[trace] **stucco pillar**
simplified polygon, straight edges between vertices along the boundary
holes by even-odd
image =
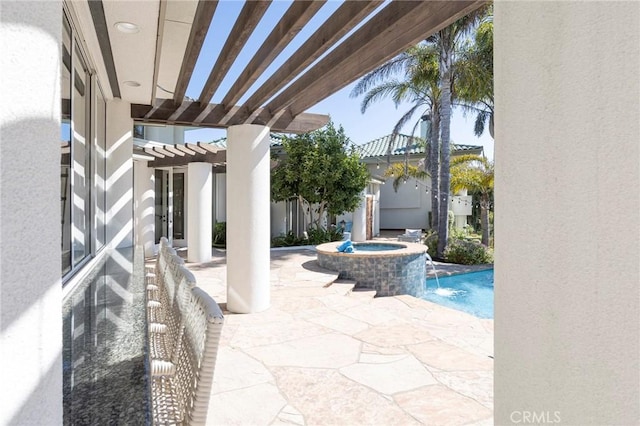
[[[0,217],[0,358],[2,365],[0,424],[22,425],[63,424],[62,386],[62,327],[60,191],[60,91],[62,2],[58,1],[24,2],[2,1],[0,5],[0,68],[2,72],[0,92],[5,100],[0,118]]]
[[[154,179],[153,169],[149,168],[146,161],[134,161],[134,215],[135,245],[143,246],[145,258],[154,255],[154,226],[155,202]]]
[[[361,195],[361,201],[360,205],[353,213],[353,221],[351,235],[351,240],[357,242],[366,241],[366,194],[363,192]]]
[[[637,425],[640,415],[640,320],[640,146],[637,141],[640,130],[640,2],[518,2],[498,1],[494,3],[495,131],[495,424]]]
[[[107,209],[106,213],[107,235],[107,240],[112,248],[131,247],[133,244],[133,162],[132,158],[133,142],[132,132],[133,124],[131,117],[131,104],[118,99],[107,102],[107,113],[108,123],[106,131],[107,147],[106,170],[107,174],[106,187],[107,191],[106,195]]]
[[[187,173],[187,198],[188,202],[187,211],[187,235],[188,261],[199,263],[211,261],[212,243],[212,165],[208,163],[193,162],[188,164]]]
[[[374,236],[380,236],[380,185],[376,184],[374,187],[374,196],[373,200],[374,204],[373,221],[373,232]]]
[[[246,124],[228,127],[227,150],[227,307],[231,312],[242,313],[260,312],[267,309],[270,305],[270,145],[269,128],[265,126]]]

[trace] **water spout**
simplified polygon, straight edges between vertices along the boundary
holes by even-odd
[[[428,253],[425,253],[427,262],[430,263],[434,273],[435,281],[436,279],[437,288],[434,292],[439,295],[444,297],[448,297],[456,295],[458,291],[448,288],[441,288],[440,286],[438,277],[436,269],[432,259]],[[426,289],[426,279],[425,281],[425,291]]]
[[[437,285],[438,289],[440,288],[439,282],[436,269],[432,259],[428,253],[425,253],[427,262],[430,263],[433,270]]]

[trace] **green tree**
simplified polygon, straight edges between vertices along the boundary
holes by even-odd
[[[432,210],[432,228],[437,229],[438,225],[439,187],[439,145],[440,119],[439,104],[440,94],[438,64],[439,58],[437,49],[435,45],[424,42],[412,47],[364,76],[353,89],[351,95],[353,97],[364,95],[361,105],[361,111],[363,115],[373,103],[386,98],[391,98],[397,107],[404,102],[412,104],[411,108],[405,113],[395,125],[392,132],[396,134],[414,117],[416,112],[420,113],[419,117],[428,117],[429,129],[427,135],[427,146],[424,164],[424,172],[431,176]],[[419,121],[416,121],[411,134],[414,134]]]
[[[417,166],[409,164],[401,163],[392,163],[385,171],[384,176],[394,178],[393,183],[393,187],[396,193],[401,183],[406,183],[408,177],[423,180],[429,176],[427,172]]]
[[[479,138],[487,127],[493,139],[494,107],[493,78],[493,18],[492,7],[490,7],[487,14],[476,28],[472,42],[468,44],[462,53],[457,65],[457,98],[456,105],[462,107],[465,111],[476,114],[474,126],[474,132]]]
[[[451,169],[451,188],[455,192],[465,189],[479,196],[479,200],[481,215],[482,238],[481,243],[487,247],[489,244],[489,211],[493,192],[494,182],[494,164],[484,157],[477,155],[464,155],[452,158]]]
[[[395,134],[409,121],[416,110],[422,108],[423,114],[429,117],[431,125],[428,154],[425,163],[425,171],[429,170],[432,181],[432,225],[437,229],[438,235],[437,257],[443,258],[448,238],[448,199],[450,188],[450,167],[451,157],[450,127],[452,107],[452,100],[458,91],[456,79],[457,63],[464,58],[463,53],[467,47],[469,36],[479,23],[491,10],[489,6],[483,6],[429,37],[422,43],[412,48],[366,75],[352,91],[352,97],[366,93],[361,108],[364,112],[370,103],[377,100],[390,97],[398,105],[402,102],[408,102],[413,104],[412,108],[401,118],[394,128]],[[393,77],[400,72],[405,72],[401,78]]]
[[[337,130],[331,121],[327,126],[314,132],[283,138],[284,156],[274,159],[277,163],[271,173],[271,199],[276,202],[297,199],[302,207],[310,214],[310,227],[320,229],[324,214],[337,215],[354,210],[360,205],[362,192],[369,181],[369,173],[365,165],[360,163],[359,158],[352,148],[348,148],[349,141],[341,125]]]
[[[439,217],[442,219],[448,216],[448,197],[450,189],[450,164],[451,160],[450,137],[450,127],[452,107],[452,90],[454,86],[455,66],[465,43],[470,33],[489,10],[488,6],[484,6],[459,19],[449,26],[432,35],[427,41],[437,45],[439,56],[440,111],[440,193]],[[438,257],[443,258],[448,239],[448,231],[447,220],[440,220],[438,230],[438,243],[436,253]]]

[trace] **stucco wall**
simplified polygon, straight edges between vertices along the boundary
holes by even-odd
[[[155,201],[154,178],[154,169],[149,168],[146,161],[134,161],[134,208],[135,244],[144,247],[144,253],[145,257],[154,255],[155,237]]]
[[[418,189],[416,189],[416,180],[412,178],[408,178],[407,183],[401,183],[398,188],[397,193],[393,187],[393,178],[387,178],[385,184],[380,186],[380,223],[379,225],[381,229],[394,229],[417,228],[426,229],[428,226],[428,213],[431,208],[430,194],[425,191],[426,185],[430,186],[430,180],[422,181],[418,184]],[[369,168],[371,173],[377,175],[384,173],[383,169],[378,170],[373,166]]]
[[[535,412],[539,421],[574,425],[637,424],[640,414],[639,404],[640,272],[640,2],[495,2],[496,171],[495,192],[495,418],[496,424],[525,423],[524,416]]]
[[[60,1],[24,2],[2,1],[0,5],[0,67],[2,74],[0,85],[4,105],[1,110],[0,173],[0,355],[1,370],[0,383],[0,424],[49,425],[62,424],[62,332],[60,268],[60,59],[62,8]]]
[[[107,102],[107,194],[107,241],[114,247],[128,247],[133,245],[133,163],[132,159],[133,141],[132,136],[133,122],[130,116],[130,103],[115,99]]]

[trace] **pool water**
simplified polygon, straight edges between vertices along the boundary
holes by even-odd
[[[399,244],[372,243],[354,243],[353,245],[355,250],[360,252],[365,251],[383,251],[398,250],[406,247],[406,246]]]
[[[440,277],[439,278],[440,290],[438,287],[435,278],[427,279],[426,284],[427,288],[423,299],[451,308],[463,311],[480,318],[493,319],[494,313],[494,273],[493,269],[483,271]]]

